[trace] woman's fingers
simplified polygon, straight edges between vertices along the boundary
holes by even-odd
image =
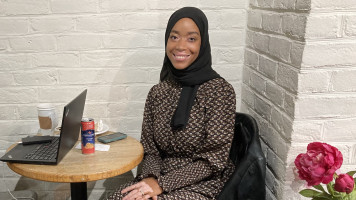
[[[159,198],[157,196],[153,196],[152,198],[153,200],[157,200]]]
[[[132,190],[142,187],[143,183],[144,182],[140,182],[135,184],[134,184],[123,189],[121,192],[123,194]]]
[[[140,199],[147,199],[151,198],[151,197],[153,190],[146,182],[142,181],[140,182],[125,188],[120,192],[123,194],[129,192],[123,199],[123,200]],[[156,198],[157,200],[157,195]]]

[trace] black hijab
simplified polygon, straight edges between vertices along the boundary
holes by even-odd
[[[183,70],[179,70],[174,68],[166,53],[165,56],[163,65],[160,76],[160,80],[163,81],[169,79],[177,80],[183,87],[180,96],[177,108],[173,115],[171,122],[171,127],[175,130],[180,130],[186,127],[189,117],[191,108],[193,106],[197,91],[201,84],[212,79],[220,77],[212,68],[211,48],[210,47],[208,31],[208,21],[204,13],[200,9],[192,7],[185,7],[178,10],[172,14],[168,22],[165,34],[165,47],[167,46],[167,42],[172,28],[181,18],[189,18],[193,20],[199,29],[201,38],[201,45],[199,54],[195,61],[189,66]]]

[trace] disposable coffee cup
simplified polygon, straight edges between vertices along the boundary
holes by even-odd
[[[41,104],[37,105],[38,114],[39,124],[40,127],[38,133],[42,135],[54,135],[55,128],[57,127],[58,123],[57,117],[56,115],[55,108],[52,104],[46,103]]]

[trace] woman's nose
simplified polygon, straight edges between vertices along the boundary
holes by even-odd
[[[186,48],[186,41],[185,43],[184,39],[179,39],[176,46],[176,49],[181,50],[182,50]]]

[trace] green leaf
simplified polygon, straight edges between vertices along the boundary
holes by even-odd
[[[353,176],[356,172],[356,171],[351,171],[346,173],[351,176],[352,178]]]
[[[306,197],[313,197],[317,196],[321,194],[322,193],[311,189],[303,189],[305,190],[301,190],[299,193],[303,196]]]
[[[314,188],[321,191],[326,192],[323,187],[319,184],[319,185],[312,186],[314,187]]]
[[[327,184],[327,188],[329,193],[333,196],[334,196],[334,192],[336,192],[334,190],[333,183],[331,182]]]

